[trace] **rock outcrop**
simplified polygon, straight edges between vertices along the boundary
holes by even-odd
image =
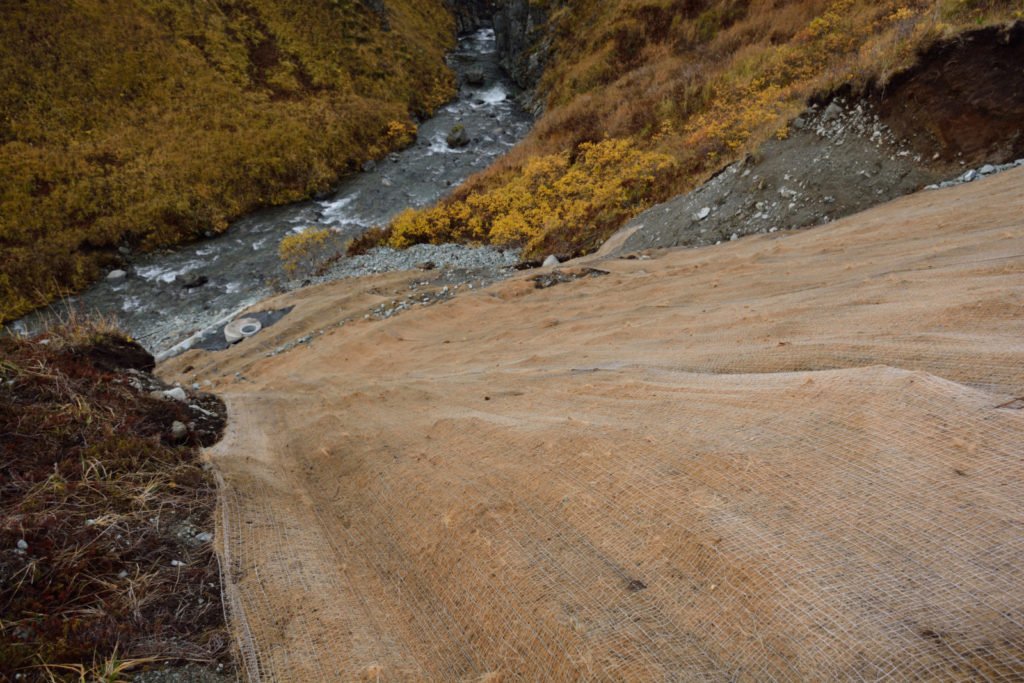
[[[497,43],[502,65],[517,85],[527,90],[533,90],[542,75],[550,47],[550,40],[544,32],[548,17],[548,9],[532,3],[527,0],[505,0],[494,14],[493,21]]]
[[[458,33],[466,33],[489,27],[494,28],[501,65],[516,84],[525,90],[531,91],[536,87],[544,68],[550,47],[550,39],[544,34],[550,8],[532,3],[528,0],[446,0],[456,22]]]
[[[468,33],[483,28],[492,26],[493,18],[497,9],[497,3],[493,0],[446,0],[456,21],[456,28],[459,33]]]

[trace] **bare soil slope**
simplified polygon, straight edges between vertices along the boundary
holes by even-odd
[[[264,341],[257,337],[221,355],[190,352],[163,367],[183,377],[222,378],[232,421],[225,439],[210,452],[224,479],[219,535],[236,632],[253,680],[834,680],[838,679],[1019,680],[1024,674],[1024,500],[1021,453],[1024,435],[1024,244],[1024,169],[947,190],[917,194],[811,232],[751,237],[718,247],[661,252],[652,260],[595,260],[587,264],[610,272],[539,290],[526,276],[384,321],[363,321],[361,312],[402,283],[396,274],[357,286],[342,281],[281,298],[297,308]],[[323,329],[358,314],[358,320],[272,359],[263,356],[284,338]]]

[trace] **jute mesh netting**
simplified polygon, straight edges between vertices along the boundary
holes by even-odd
[[[249,677],[271,681],[458,680],[1024,680],[1024,487],[1024,209],[1024,174],[1012,173],[951,191],[923,194],[820,229],[778,238],[754,238],[712,249],[656,254],[652,260],[609,259],[590,264],[610,272],[538,291],[525,278],[380,322],[359,322],[318,338],[311,346],[246,366],[246,380],[229,388],[230,432],[212,454],[224,479],[219,535],[232,620]],[[303,294],[297,310],[329,311],[341,284]]]

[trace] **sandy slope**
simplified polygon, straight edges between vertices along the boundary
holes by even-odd
[[[485,675],[524,680],[605,680],[1018,679],[1024,675],[1024,409],[1024,316],[1024,169],[946,191],[919,194],[810,232],[749,238],[719,247],[656,253],[654,260],[604,260],[589,264],[611,272],[539,291],[524,277],[382,322],[361,320],[364,310],[404,288],[412,274],[335,283],[282,297],[298,308],[276,327],[222,355],[192,352],[163,366],[164,374],[217,380],[232,414],[227,438],[209,452],[225,481],[220,534],[236,631],[254,680],[476,680]],[[311,344],[268,359],[263,355],[285,340],[329,328]]]

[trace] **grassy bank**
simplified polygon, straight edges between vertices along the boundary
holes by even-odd
[[[726,163],[740,158],[774,135],[785,136],[787,122],[805,107],[808,98],[849,84],[856,88],[885,80],[913,63],[919,50],[969,29],[1024,18],[1024,7],[1017,0],[710,0],[569,0],[545,3],[551,8],[552,58],[540,87],[547,109],[530,136],[499,163],[473,178],[437,207],[401,215],[379,239],[401,247],[415,242],[472,241],[525,245],[527,256],[585,251],[596,247],[630,216],[656,202],[692,188]]]
[[[119,673],[139,665],[165,660],[230,664],[217,564],[211,545],[216,484],[199,459],[198,446],[213,443],[222,424],[201,425],[183,403],[150,396],[153,379],[144,373],[128,374],[115,366],[151,367],[152,357],[116,332],[92,325],[76,325],[49,333],[44,343],[0,336],[0,608],[0,680],[16,680],[122,680]],[[210,396],[194,398],[210,415],[223,414],[222,404]],[[193,426],[187,433],[174,434],[174,421]]]
[[[92,281],[117,260],[117,246],[146,249],[173,244],[225,229],[230,219],[262,205],[289,202],[323,189],[362,161],[409,142],[415,114],[427,114],[453,93],[452,77],[442,59],[453,40],[453,23],[441,0],[222,0],[181,2],[169,0],[13,0],[0,13],[0,203],[0,324]]]

